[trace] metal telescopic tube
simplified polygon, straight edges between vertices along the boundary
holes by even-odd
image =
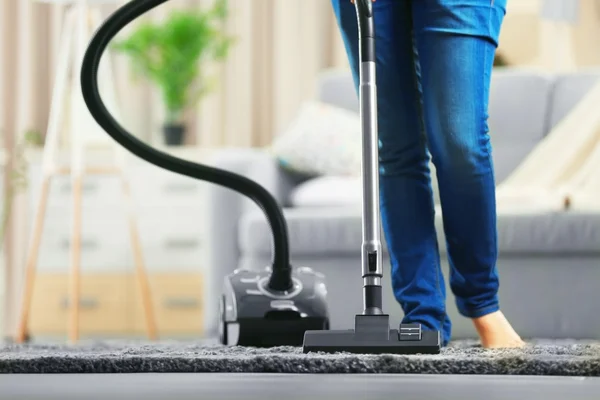
[[[363,195],[362,226],[363,238],[361,252],[364,301],[364,314],[382,314],[382,293],[381,278],[383,278],[380,231],[378,138],[377,115],[376,61],[375,54],[375,35],[371,0],[356,0],[355,4],[356,8],[359,28],[360,72],[359,98],[360,102],[360,113],[362,132],[362,177]]]

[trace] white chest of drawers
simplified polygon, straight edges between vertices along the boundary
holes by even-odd
[[[144,261],[150,271],[160,272],[179,271],[200,272],[204,263],[202,247],[205,230],[203,193],[207,183],[166,171],[152,165],[141,163],[135,163],[127,169],[127,177],[131,190],[132,205],[142,245]],[[121,186],[121,178],[116,175],[89,175],[84,177],[82,200],[82,233],[81,262],[82,272],[115,272],[133,268],[133,255],[130,240],[127,205]],[[69,264],[71,234],[72,196],[70,177],[66,175],[53,178],[47,205],[43,236],[39,254],[38,271],[56,272],[65,271]],[[34,215],[41,186],[41,166],[33,161],[29,168],[30,190],[30,215]]]
[[[208,183],[172,173],[146,163],[133,160],[125,170],[131,193],[132,206],[140,237],[143,260],[149,276],[159,334],[201,335],[203,278],[205,263],[203,240],[206,235],[204,189]],[[82,283],[80,328],[82,335],[129,334],[144,334],[144,315],[137,286],[133,277],[135,265],[129,230],[127,203],[123,194],[121,177],[117,175],[85,175],[83,182],[82,205],[81,264]],[[38,273],[31,312],[31,334],[65,334],[67,326],[68,273],[70,264],[72,203],[72,193],[69,175],[54,177],[51,184],[37,266]],[[41,163],[34,157],[29,166],[29,204],[31,229],[41,187]]]

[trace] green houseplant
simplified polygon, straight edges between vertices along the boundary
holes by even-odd
[[[21,142],[16,144],[13,148],[6,149],[6,158],[0,167],[3,173],[2,179],[7,178],[0,203],[2,207],[0,218],[0,322],[0,337],[4,336],[4,330],[2,312],[4,308],[4,302],[6,283],[4,280],[5,272],[4,248],[7,230],[13,211],[13,207],[16,196],[26,190],[28,185],[28,164],[26,154],[28,148],[37,148],[43,144],[43,137],[37,130],[28,130],[25,134]]]
[[[4,164],[4,173],[8,175],[7,184],[3,192],[2,207],[0,225],[0,256],[2,253],[6,231],[12,212],[12,208],[15,196],[27,189],[28,181],[27,175],[28,173],[28,165],[26,157],[26,151],[30,148],[39,148],[43,143],[43,136],[37,131],[32,129],[25,132],[22,142],[17,144],[7,156],[12,159],[12,168],[8,170]]]
[[[198,8],[172,11],[162,22],[143,21],[124,39],[116,42],[112,47],[118,52],[129,57],[135,77],[142,77],[150,81],[159,89],[164,106],[166,119],[163,126],[166,145],[178,145],[183,143],[185,132],[183,117],[185,111],[196,104],[213,89],[215,80],[207,76],[203,67],[206,62],[223,61],[234,39],[224,32],[223,26],[228,14],[227,0],[216,0],[208,10]]]

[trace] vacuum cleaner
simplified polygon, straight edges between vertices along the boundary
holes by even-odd
[[[219,337],[221,344],[266,347],[283,345],[302,346],[304,332],[309,329],[329,329],[329,316],[326,301],[325,277],[310,268],[292,268],[290,260],[287,225],[282,211],[275,198],[263,187],[256,182],[238,174],[177,158],[159,151],[139,140],[120,125],[108,111],[101,98],[98,86],[98,70],[102,55],[111,40],[127,25],[145,13],[169,0],[131,0],[112,14],[95,33],[90,42],[83,58],[80,79],[84,101],[95,121],[119,144],[138,157],[152,164],[175,173],[222,186],[249,197],[263,210],[270,225],[273,239],[272,263],[261,271],[238,269],[225,278],[220,302],[219,325]]]
[[[260,271],[239,269],[225,278],[222,297],[220,301],[220,340],[222,344],[253,346],[303,345],[303,352],[394,353],[399,354],[440,353],[440,332],[422,330],[420,324],[402,324],[396,329],[390,329],[389,316],[382,311],[382,261],[379,219],[378,152],[375,62],[375,36],[371,0],[356,0],[355,4],[360,30],[361,67],[360,72],[360,106],[363,140],[363,222],[362,267],[364,306],[363,314],[356,315],[354,330],[330,330],[324,276],[307,267],[293,269],[290,262],[287,226],[282,210],[272,195],[262,186],[246,177],[223,170],[177,158],[159,151],[144,143],[128,132],[111,116],[101,98],[98,88],[98,69],[102,55],[111,40],[130,22],[169,0],[132,0],[113,13],[96,32],[89,44],[83,60],[80,78],[84,100],[93,118],[114,140],[135,155],[150,163],[169,171],[229,188],[250,198],[262,208],[270,225],[273,238],[273,264]]]
[[[400,324],[397,329],[390,327],[390,316],[382,311],[382,248],[380,236],[378,135],[377,116],[376,56],[374,18],[371,0],[355,0],[359,31],[360,72],[359,87],[360,110],[362,134],[362,184],[363,188],[362,221],[362,246],[361,251],[363,287],[363,313],[355,316],[354,329],[342,330],[312,330],[305,333],[303,348],[303,353],[316,352],[334,353],[339,352],[378,354],[386,353],[405,354],[438,354],[441,348],[441,339],[439,331],[423,330],[421,324]]]

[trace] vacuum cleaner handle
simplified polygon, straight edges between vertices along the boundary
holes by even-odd
[[[383,276],[382,261],[382,247],[380,235],[378,140],[377,113],[376,59],[375,44],[375,32],[372,0],[355,0],[355,4],[359,28],[360,74],[359,94],[362,137],[362,184],[363,188],[362,215],[362,229],[363,237],[361,250],[364,306],[363,314],[367,315],[382,314],[382,289],[381,280]]]
[[[357,13],[359,32],[359,38],[361,43],[360,56],[362,62],[371,61],[375,61],[375,48],[374,44],[375,40],[375,36],[373,16],[372,0],[356,0],[355,5]]]

